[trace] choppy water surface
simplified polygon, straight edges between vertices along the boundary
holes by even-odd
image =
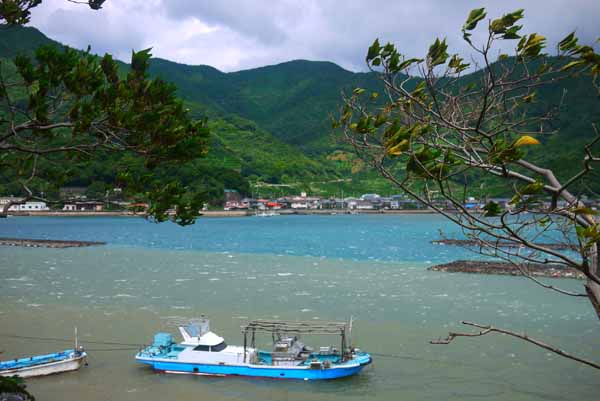
[[[269,219],[249,218],[206,219],[184,229],[171,224],[156,225],[132,218],[11,218],[0,222],[0,236],[108,241],[105,247],[56,250],[0,247],[0,333],[59,338],[72,337],[73,326],[78,326],[81,342],[97,340],[136,344],[147,343],[155,331],[164,330],[165,317],[209,315],[213,328],[231,344],[241,343],[239,325],[247,318],[327,319],[355,317],[355,344],[368,351],[394,357],[375,357],[375,363],[358,376],[336,382],[298,382],[161,375],[134,363],[131,346],[90,345],[90,365],[78,372],[27,381],[39,400],[339,400],[344,399],[403,400],[564,400],[597,400],[599,393],[597,372],[507,337],[491,335],[475,339],[460,339],[449,346],[430,346],[427,341],[458,329],[460,320],[469,320],[519,330],[581,355],[600,360],[597,320],[585,300],[556,295],[519,278],[427,272],[429,264],[471,256],[457,247],[430,245],[429,241],[438,237],[439,228],[452,233],[451,226],[434,216],[283,216]],[[57,350],[67,343],[27,340],[1,336],[2,358]],[[574,280],[554,281],[571,290],[582,285]]]

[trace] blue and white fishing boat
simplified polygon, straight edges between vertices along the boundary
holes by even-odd
[[[6,361],[0,361],[0,376],[8,377],[17,375],[23,378],[37,376],[41,376],[64,372],[77,370],[85,364],[87,355],[80,347],[75,349],[68,349],[60,352],[43,355],[34,356]]]
[[[210,331],[209,320],[204,318],[191,321],[188,325],[178,327],[184,340],[177,345],[169,333],[156,333],[153,344],[142,349],[135,357],[138,362],[152,366],[155,370],[170,373],[223,376],[242,376],[287,379],[316,380],[341,378],[357,374],[373,360],[369,354],[349,346],[347,342],[351,333],[351,325],[343,322],[312,322],[261,320],[250,321],[242,327],[244,346],[227,345],[222,337]],[[318,335],[341,335],[341,347],[321,347],[316,351],[302,343],[298,336],[303,334]],[[258,350],[255,346],[256,333],[270,333],[273,340],[273,349],[269,351]]]

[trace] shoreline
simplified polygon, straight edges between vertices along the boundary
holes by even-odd
[[[358,215],[362,214],[369,215],[389,215],[436,214],[434,210],[370,210],[350,211],[331,209],[301,209],[297,210],[287,209],[273,211],[283,216],[296,215],[300,216],[305,215]],[[145,214],[128,211],[83,211],[79,212],[75,211],[40,211],[36,212],[14,212],[8,215],[9,218],[16,217],[115,217],[146,217]],[[249,217],[257,215],[255,211],[239,210],[232,210],[228,211],[222,210],[213,210],[209,211],[204,211],[197,217]],[[276,215],[271,217],[278,217]]]

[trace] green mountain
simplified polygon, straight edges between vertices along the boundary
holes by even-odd
[[[290,188],[273,191],[296,192],[303,190],[324,195],[340,193],[380,192],[388,194],[395,191],[389,183],[368,170],[335,140],[330,130],[329,115],[337,111],[341,103],[341,93],[359,87],[374,91],[382,92],[381,84],[373,74],[349,72],[332,63],[297,60],[276,65],[229,73],[205,65],[191,66],[157,58],[151,61],[150,73],[176,84],[181,97],[185,100],[196,117],[209,116],[213,130],[213,145],[209,156],[198,165],[203,174],[211,175],[210,171],[233,171],[247,181],[260,181],[276,184],[291,184]],[[589,122],[600,120],[597,95],[590,87],[587,77],[578,77],[541,89],[532,108],[539,112],[550,109],[563,100],[554,134],[542,139],[545,145],[532,150],[531,158],[554,168],[563,176],[575,172],[580,166],[583,145],[594,136]],[[57,44],[33,28],[1,28],[0,33],[0,58],[10,58],[19,52],[32,53],[39,45],[48,43]],[[481,72],[476,72],[462,78],[464,83],[476,80]],[[496,195],[502,194],[493,189],[496,183],[489,179],[485,185]],[[600,179],[588,189],[600,192]]]
[[[268,183],[278,184],[283,180],[296,184],[292,192],[309,189],[306,184],[317,180],[336,179],[339,175],[332,163],[313,160],[295,147],[280,140],[254,122],[215,106],[210,98],[198,96],[201,92],[191,83],[195,79],[215,88],[212,98],[221,91],[223,83],[214,77],[226,75],[210,67],[201,66],[197,67],[180,65],[157,59],[152,62],[157,65],[165,64],[167,69],[172,68],[174,72],[165,79],[177,84],[182,97],[190,108],[194,117],[203,118],[208,114],[212,133],[212,141],[209,155],[194,164],[195,172],[187,172],[182,176],[185,183],[205,186],[215,201],[222,197],[223,189],[229,187],[236,188],[245,193],[250,193],[249,181],[264,181]],[[42,45],[63,46],[51,40],[34,28],[25,27],[0,27],[0,58],[4,74],[15,74],[12,59],[18,54],[33,55],[36,48]],[[113,160],[109,163],[101,160],[82,167],[70,185],[89,185],[98,181],[109,183],[118,170],[119,160]],[[4,191],[18,192],[18,186],[8,186]],[[182,78],[193,78],[190,83],[182,84]],[[128,64],[122,63],[123,71],[128,68]]]

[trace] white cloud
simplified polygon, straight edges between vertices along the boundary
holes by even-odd
[[[600,2],[589,0],[572,0],[567,3],[561,0],[497,1],[488,0],[475,3],[467,0],[423,0],[419,1],[349,0],[343,2],[331,0],[276,1],[258,0],[187,1],[183,0],[107,0],[102,10],[93,12],[87,6],[73,4],[64,0],[46,0],[32,12],[32,23],[51,38],[78,48],[84,48],[89,44],[96,53],[110,52],[126,62],[132,49],[152,48],[155,56],[187,64],[208,64],[225,71],[234,71],[296,59],[329,60],[351,70],[364,70],[364,56],[368,47],[375,38],[394,42],[403,53],[412,56],[422,56],[435,37],[447,37],[452,51],[468,54],[468,50],[460,35],[460,29],[470,9],[485,5],[489,17],[495,17],[518,8],[526,8],[525,32],[537,31],[547,36],[551,46],[574,29],[586,43],[591,43],[599,34],[596,21],[600,20]],[[505,49],[515,45],[507,42]]]

